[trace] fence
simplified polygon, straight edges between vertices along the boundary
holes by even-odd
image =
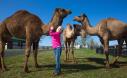
[[[109,54],[114,56],[115,54],[116,56],[116,52],[118,51],[118,45],[114,46],[109,46]],[[122,47],[122,51],[121,56],[127,56],[127,45],[124,44]],[[96,53],[103,54],[103,47],[98,47],[100,48],[96,48]]]

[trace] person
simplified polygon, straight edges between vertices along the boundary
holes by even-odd
[[[51,36],[52,42],[52,47],[54,51],[55,58],[56,64],[55,70],[53,74],[56,75],[60,75],[61,71],[60,58],[62,50],[61,44],[60,37],[62,31],[62,27],[60,26],[56,29],[56,33],[54,30],[54,27],[52,26],[51,25],[49,35]]]

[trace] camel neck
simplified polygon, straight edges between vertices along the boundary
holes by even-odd
[[[51,20],[49,24],[50,25],[54,26],[54,28],[56,28],[61,25],[63,21],[62,17],[57,14],[55,14]]]
[[[52,18],[50,22],[48,22],[50,23],[46,25],[42,25],[42,29],[44,34],[47,34],[49,32],[49,28],[50,26],[54,26],[55,31],[56,29],[56,28],[62,24],[63,20],[63,19],[59,14],[55,13]]]
[[[87,28],[86,26],[87,33],[91,35],[97,35],[97,28],[95,27],[88,26]]]
[[[97,35],[97,28],[96,27],[92,27],[88,19],[87,18],[87,22],[83,22],[83,24],[84,28],[89,35]]]

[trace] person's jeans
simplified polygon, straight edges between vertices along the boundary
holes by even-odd
[[[60,73],[61,71],[60,58],[62,50],[62,48],[60,47],[56,47],[58,48],[54,48],[54,52],[56,64],[55,73]]]

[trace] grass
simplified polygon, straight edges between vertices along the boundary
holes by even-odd
[[[110,69],[105,69],[104,64],[104,62],[105,56],[100,54],[96,54],[94,50],[84,49],[75,50],[76,61],[77,59],[78,63],[76,64],[74,64],[70,62],[64,62],[64,52],[62,53],[61,62],[62,66],[62,70],[63,74],[59,76],[55,77],[52,76],[52,74],[54,70],[55,63],[54,59],[54,55],[52,51],[46,51],[40,50],[38,56],[38,62],[41,67],[37,69],[34,66],[33,58],[32,57],[32,52],[29,60],[29,70],[32,72],[28,73],[24,73],[23,71],[24,55],[21,53],[18,54],[17,52],[17,55],[13,55],[13,54],[9,56],[9,55],[5,57],[5,62],[9,70],[4,72],[0,72],[0,78],[127,78],[127,57],[121,57],[119,63],[120,61],[120,67],[118,66],[116,66]],[[14,51],[18,51],[20,50],[9,50],[8,53],[14,53],[16,52]],[[112,55],[111,57],[110,55],[110,61],[114,60],[113,59]]]

